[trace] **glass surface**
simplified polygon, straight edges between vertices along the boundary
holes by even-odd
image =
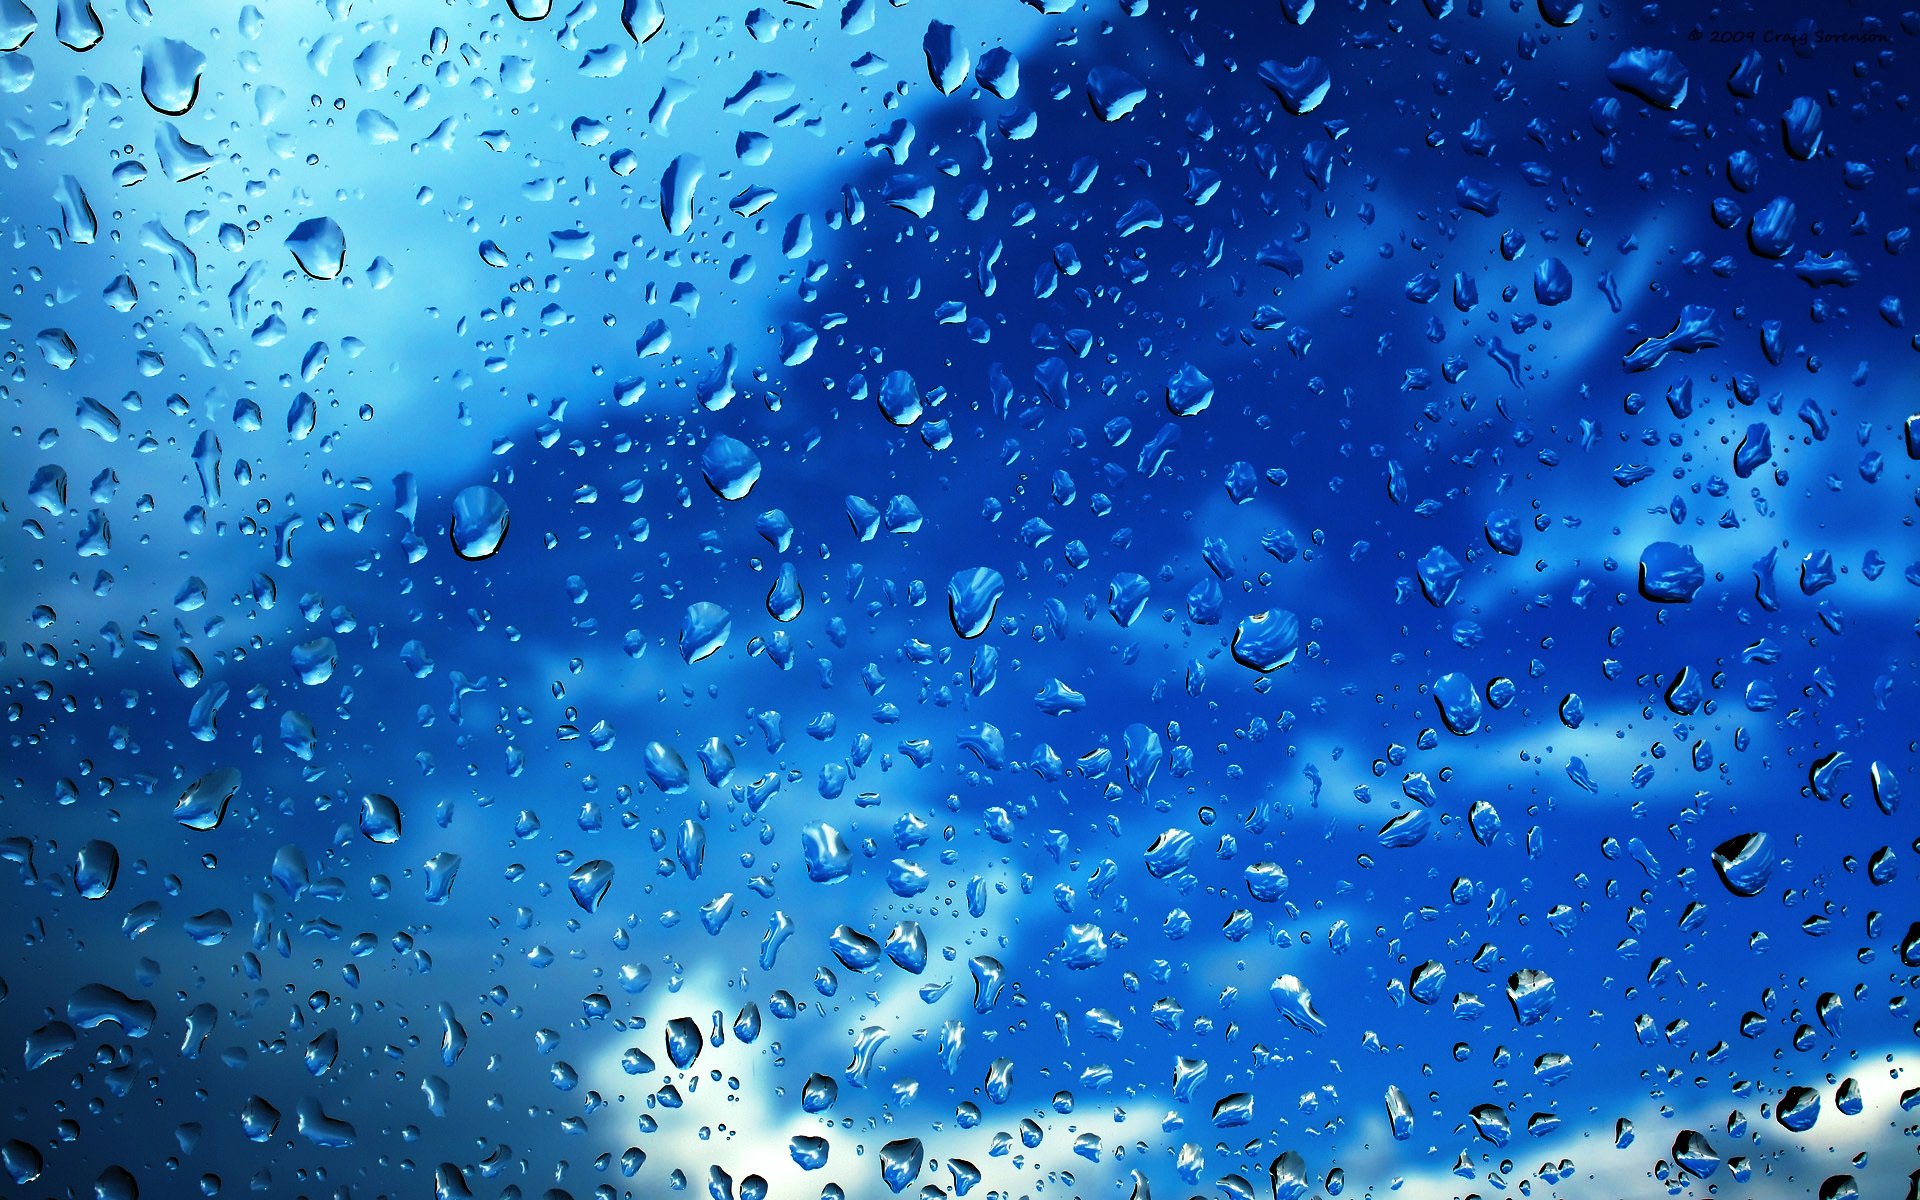
[[[0,473],[0,1195],[38,1197],[802,1198],[1911,1197],[1920,1127],[1920,826],[1915,823],[1920,381],[1914,336],[1918,15],[1885,5],[1633,5],[1574,0],[762,0],[0,1],[0,339],[6,351]]]

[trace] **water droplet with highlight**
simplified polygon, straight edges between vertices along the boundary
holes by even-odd
[[[345,266],[346,245],[343,231],[335,221],[325,216],[301,221],[285,241],[300,269],[310,278],[321,281],[329,281],[339,277]]]
[[[456,554],[464,560],[475,561],[489,558],[499,550],[509,528],[510,513],[504,498],[491,487],[476,485],[461,490],[454,498],[452,515],[449,526],[449,536]]]

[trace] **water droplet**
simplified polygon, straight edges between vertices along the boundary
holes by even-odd
[[[924,400],[913,377],[908,372],[896,370],[890,372],[884,377],[876,394],[876,401],[881,412],[892,425],[903,428],[910,427],[921,419],[924,413]]]
[[[144,51],[140,83],[142,95],[148,105],[163,116],[184,116],[193,106],[199,95],[202,75],[208,59],[190,43],[168,38],[150,44]],[[313,273],[303,261],[303,268]],[[296,248],[296,257],[302,252]]]
[[[934,85],[943,95],[951,94],[965,83],[971,67],[970,56],[958,31],[952,25],[937,20],[930,22],[922,42],[930,78]]]
[[[1724,886],[1734,896],[1755,897],[1766,889],[1774,866],[1774,861],[1770,838],[1763,832],[1740,834],[1720,844],[1712,852],[1711,861]]]
[[[715,494],[728,501],[742,500],[749,495],[761,476],[761,462],[754,450],[745,443],[722,434],[710,440],[703,452],[701,460],[702,473],[709,487]]]
[[[1794,1086],[1787,1089],[1776,1107],[1776,1119],[1781,1126],[1795,1133],[1803,1133],[1813,1128],[1819,1118],[1821,1107],[1821,1094],[1815,1087]]]
[[[789,1154],[793,1161],[805,1171],[815,1171],[827,1166],[830,1154],[830,1144],[827,1138],[814,1135],[796,1134],[789,1139]]]
[[[1290,65],[1271,60],[1263,61],[1258,65],[1258,76],[1281,102],[1288,112],[1295,115],[1304,115],[1317,109],[1325,99],[1331,89],[1331,75],[1327,64],[1318,57],[1309,56],[1298,63]]]
[[[711,656],[724,647],[731,632],[731,616],[727,609],[710,602],[697,602],[687,608],[679,628],[678,643],[680,656],[688,664],[699,662]]]
[[[491,487],[476,485],[461,490],[454,498],[449,526],[449,538],[456,554],[464,560],[477,561],[491,557],[499,550],[508,530],[510,519],[509,509],[503,497]]]
[[[1477,731],[1482,721],[1483,705],[1476,685],[1465,674],[1454,672],[1442,676],[1434,682],[1432,690],[1444,724],[1451,733],[1463,736]]]
[[[261,1096],[253,1095],[242,1105],[239,1113],[242,1130],[248,1139],[257,1142],[265,1142],[271,1139],[281,1122],[281,1112]]]
[[[1606,77],[1613,86],[1638,98],[1653,106],[1667,110],[1677,109],[1686,97],[1688,88],[1688,72],[1677,56],[1669,50],[1637,46],[1621,53],[1606,69]]]
[[[83,898],[91,900],[103,899],[112,891],[117,881],[120,867],[120,856],[117,847],[109,841],[96,839],[85,842],[76,855],[74,874],[75,891]]]
[[[1168,410],[1178,417],[1191,417],[1206,411],[1211,405],[1214,395],[1214,386],[1211,380],[1196,367],[1189,363],[1181,366],[1169,380],[1166,389],[1165,399]]]
[[[1314,1008],[1310,992],[1295,975],[1283,974],[1275,978],[1270,988],[1270,997],[1277,1011],[1287,1022],[1295,1027],[1317,1035],[1327,1027]]]
[[[837,829],[821,821],[810,821],[801,830],[803,856],[809,880],[816,883],[838,883],[847,878],[852,869],[852,850]]]
[[[1304,1156],[1294,1150],[1289,1150],[1276,1157],[1270,1165],[1270,1182],[1275,1200],[1302,1200],[1312,1186]]]
[[[425,900],[431,904],[446,904],[450,898],[454,884],[463,861],[462,857],[455,853],[443,851],[432,856],[424,865],[426,874],[425,885]]]
[[[345,268],[346,243],[343,231],[332,218],[318,217],[301,221],[285,241],[300,269],[310,278],[321,281],[329,281],[339,277]]]
[[[695,192],[705,172],[704,160],[698,155],[682,154],[671,161],[662,175],[660,193],[660,205],[663,219],[669,232],[677,235],[687,233],[691,228],[694,217]]]
[[[670,1019],[665,1030],[665,1045],[668,1059],[676,1069],[685,1070],[691,1067],[700,1054],[703,1046],[703,1038],[698,1022],[689,1017],[679,1016]]]
[[[1274,609],[1244,618],[1236,627],[1230,651],[1237,662],[1259,672],[1268,673],[1290,664],[1298,650],[1300,631],[1299,621],[1295,614],[1285,609]]]
[[[1676,1136],[1672,1149],[1672,1155],[1675,1162],[1696,1178],[1705,1179],[1711,1177],[1721,1165],[1721,1159],[1701,1133],[1691,1130],[1684,1130]]]
[[[22,0],[0,0],[0,53],[12,53],[22,49],[37,30],[37,20],[31,8]],[[24,1183],[28,1181],[16,1178],[16,1182]]]
[[[175,820],[191,829],[203,831],[217,828],[225,818],[228,807],[241,787],[241,774],[236,768],[224,767],[212,770],[198,778],[183,792],[174,809]]]
[[[1517,1022],[1523,1026],[1536,1024],[1549,1012],[1556,998],[1557,991],[1555,981],[1544,972],[1528,968],[1510,974],[1507,984],[1507,994]]]
[[[604,859],[595,859],[582,864],[570,874],[568,884],[574,899],[581,909],[589,913],[597,911],[612,886],[615,870],[614,864]]]
[[[1660,603],[1689,603],[1705,582],[1704,568],[1690,547],[1668,542],[1652,542],[1642,552],[1639,570],[1639,591],[1644,598]]]
[[[924,1148],[920,1139],[910,1137],[887,1142],[881,1148],[879,1154],[879,1167],[882,1180],[894,1194],[902,1193],[920,1174],[924,1165]]]
[[[1093,110],[1100,120],[1107,122],[1118,121],[1133,111],[1147,96],[1147,89],[1139,80],[1126,70],[1113,66],[1097,66],[1090,71],[1087,78],[1087,94]]]
[[[814,1072],[805,1080],[801,1092],[801,1102],[803,1111],[810,1113],[818,1113],[826,1111],[833,1107],[838,1097],[838,1084],[831,1077]]]
[[[332,676],[338,665],[338,652],[336,644],[332,638],[322,637],[296,645],[291,652],[292,663],[296,675],[304,685],[315,686],[327,682]]]
[[[361,834],[370,841],[383,845],[395,844],[400,838],[402,831],[402,815],[396,800],[382,793],[367,793],[362,796],[358,827]]]

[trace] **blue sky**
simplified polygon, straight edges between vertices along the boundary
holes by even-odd
[[[149,1195],[204,1188],[395,1196],[459,1177],[474,1195],[634,1193],[761,1175],[776,1195],[882,1195],[881,1147],[920,1138],[927,1184],[952,1189],[957,1158],[1001,1195],[1270,1194],[1273,1161],[1298,1151],[1314,1194],[1400,1194],[1811,1193],[1839,1174],[1891,1195],[1911,1168],[1912,817],[1913,559],[1904,65],[1912,24],[1845,8],[1814,47],[1785,10],[1599,12],[1558,28],[1533,5],[792,5],[682,11],[639,44],[615,4],[101,8],[98,46],[28,0],[37,27],[5,66],[8,488],[1,500],[12,910],[0,1021],[16,1045],[73,1044],[40,1066],[5,1058],[8,1133],[44,1163],[30,1194],[86,1194],[115,1165]],[[447,538],[457,493],[491,487],[511,515],[497,554],[466,562]],[[881,942],[904,921],[925,932],[927,968],[844,966],[829,940],[842,923]],[[1235,661],[1235,629],[1280,611],[1301,622],[1298,653],[1266,675]],[[983,566],[1006,581],[993,623],[969,640],[948,622],[948,581]],[[1656,543],[1690,547],[1702,578],[1688,603],[1645,599],[1637,575]],[[1753,898],[1720,884],[1714,848],[1761,832],[1775,865]],[[183,827],[173,800],[221,767],[243,780],[217,829]],[[1671,111],[1627,89],[1639,49],[1672,52],[1689,84]],[[748,496],[717,496],[701,463],[722,436],[751,448],[761,470]],[[286,239],[316,218],[341,230],[341,274],[310,279]],[[1019,64],[940,93],[927,39]],[[155,114],[140,79],[194,60],[206,60],[186,114]],[[824,822],[853,853],[842,882],[808,879],[802,830]],[[153,1005],[152,1030],[83,1022],[94,983]],[[1458,672],[1483,701],[1479,728],[1450,733],[1431,692]],[[1672,1164],[1686,1129],[1753,1174],[1692,1179]],[[725,645],[689,664],[680,633],[693,605],[727,610]],[[1774,196],[1792,202],[1791,249],[1769,258],[1747,232]],[[121,863],[105,897],[80,895],[73,863],[96,840]],[[666,1060],[670,1021],[725,1029],[687,1071]],[[1716,333],[1637,372],[1634,349],[1692,319]],[[1521,1025],[1506,990],[1523,970],[1554,980],[1550,1011]],[[1796,1135],[1769,1115],[1791,1086],[1823,1093],[1820,1122]],[[567,881],[589,861],[614,865],[604,901],[587,912]],[[398,840],[361,835],[364,794],[394,798]],[[1322,1029],[1285,1019],[1279,979],[1310,989]],[[807,1114],[799,1095],[813,1073],[840,1081],[834,1107]],[[254,1096],[283,1118],[256,1143],[237,1116]],[[1163,832],[1193,852],[1165,878],[1147,868]],[[975,1004],[974,960],[1005,967],[997,1003]],[[711,739],[732,749],[732,774],[709,784],[698,755]],[[804,601],[784,622],[767,603],[784,566]],[[1200,376],[1212,402],[1181,416],[1167,398]],[[828,1165],[803,1172],[793,1137],[827,1138]],[[1388,1088],[1407,1098],[1412,1135],[1389,1132]],[[446,1012],[467,1031],[464,1054],[442,1055]],[[1013,1064],[1004,1103],[986,1093],[996,1059]],[[1667,701],[1683,667],[1701,700]]]

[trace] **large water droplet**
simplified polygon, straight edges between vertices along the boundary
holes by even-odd
[[[510,521],[509,509],[503,497],[491,487],[478,485],[465,488],[455,496],[449,527],[449,536],[456,554],[462,559],[473,561],[489,558],[498,551],[507,533]]]
[[[92,50],[103,40],[105,30],[91,0],[56,0],[55,37],[61,44],[74,51],[84,53]]]
[[[1606,77],[1616,88],[1635,96],[1653,106],[1669,110],[1678,108],[1688,93],[1688,72],[1676,55],[1668,50],[1644,47],[1636,47],[1623,52],[1606,68]]]
[[[1193,364],[1189,363],[1181,366],[1169,380],[1165,394],[1166,407],[1176,416],[1189,417],[1197,415],[1209,408],[1214,397],[1213,382]]]
[[[1696,1178],[1705,1179],[1711,1177],[1721,1165],[1721,1158],[1702,1134],[1692,1130],[1683,1130],[1676,1138],[1672,1148],[1672,1156],[1675,1162]]]
[[[903,428],[908,427],[920,420],[924,412],[924,400],[912,375],[905,371],[897,370],[888,373],[883,379],[877,392],[876,401],[881,412],[891,424]]]
[[[1300,116],[1313,111],[1323,102],[1331,87],[1330,69],[1319,57],[1309,56],[1297,64],[1290,65],[1271,60],[1263,61],[1258,66],[1258,76],[1282,103],[1289,113]]]
[[[222,767],[213,770],[198,778],[183,792],[174,809],[175,819],[188,828],[203,831],[214,829],[224,820],[228,807],[241,786],[241,774],[236,768]]]
[[[803,1111],[810,1113],[817,1113],[826,1111],[832,1107],[838,1098],[838,1083],[830,1077],[816,1072],[812,1074],[805,1080],[801,1090],[801,1103]]]
[[[862,972],[870,970],[879,963],[883,955],[882,947],[878,941],[845,924],[840,924],[829,933],[829,948],[840,962],[852,970]]]
[[[1087,78],[1087,94],[1093,110],[1100,120],[1108,122],[1117,121],[1129,114],[1147,97],[1147,89],[1141,81],[1124,69],[1112,66],[1097,66],[1090,71]]]
[[[425,900],[431,904],[446,904],[450,898],[452,890],[463,862],[462,856],[456,853],[444,851],[431,856],[424,865],[426,874],[425,885]]]
[[[949,583],[948,598],[950,622],[958,636],[968,639],[979,637],[992,623],[997,606],[1005,590],[1006,581],[999,572],[987,567],[975,567],[956,572]]]
[[[1803,1133],[1813,1128],[1819,1117],[1821,1109],[1821,1092],[1816,1088],[1804,1086],[1794,1086],[1787,1089],[1776,1107],[1775,1116],[1780,1125],[1794,1133]]]
[[[362,798],[358,827],[361,834],[369,840],[377,844],[392,844],[398,841],[402,832],[402,814],[397,802],[389,796],[379,793],[366,793]]]
[[[574,899],[581,909],[590,913],[596,911],[607,895],[612,885],[615,873],[614,863],[604,859],[593,859],[577,867],[569,876],[569,887]]]
[[[791,1136],[789,1143],[789,1155],[803,1170],[816,1171],[826,1166],[830,1156],[830,1142],[824,1137],[803,1134]]]
[[[208,60],[197,48],[186,42],[173,39],[163,39],[149,45],[144,52],[141,75],[141,92],[147,104],[157,112],[167,116],[182,116],[191,109],[199,95],[202,73]]]
[[[675,1068],[685,1070],[695,1062],[702,1050],[703,1038],[698,1022],[690,1017],[680,1016],[670,1019],[664,1034],[665,1045],[668,1058]]]
[[[1275,1200],[1301,1200],[1312,1187],[1304,1157],[1296,1150],[1289,1150],[1276,1157],[1270,1166],[1270,1183]]]
[[[248,1139],[257,1142],[265,1142],[272,1138],[281,1121],[281,1113],[274,1105],[258,1095],[253,1095],[241,1107],[239,1115],[242,1131]]]
[[[1238,663],[1263,673],[1271,672],[1287,665],[1293,660],[1299,646],[1300,628],[1297,616],[1289,610],[1274,609],[1244,618],[1236,627],[1231,646],[1232,655]]]
[[[661,180],[660,203],[663,220],[670,233],[683,234],[690,229],[693,221],[695,192],[705,170],[704,160],[696,154],[683,154],[673,159],[663,173]]]
[[[116,885],[120,863],[119,851],[111,842],[96,839],[86,842],[77,853],[74,871],[75,890],[84,899],[100,899],[106,897]]]
[[[920,1139],[910,1137],[886,1142],[879,1151],[879,1164],[882,1180],[893,1193],[901,1193],[920,1175],[924,1164],[924,1148]]]
[[[845,879],[852,870],[852,850],[838,830],[824,822],[813,821],[806,824],[801,830],[803,857],[809,879],[816,883],[836,883]]]
[[[31,8],[22,0],[0,0],[0,53],[10,53],[22,49],[37,30],[37,20]]]
[[[1277,1011],[1291,1025],[1315,1034],[1323,1032],[1326,1027],[1313,1005],[1310,990],[1293,974],[1283,974],[1275,978],[1270,988],[1270,997]]]
[[[623,26],[635,42],[644,44],[657,35],[665,25],[664,0],[621,0],[621,19]]]
[[[321,637],[296,645],[291,652],[292,663],[297,677],[307,686],[318,686],[331,678],[338,665],[338,652],[336,643],[330,637]]]
[[[1719,844],[1712,852],[1711,861],[1724,886],[1733,896],[1754,897],[1764,891],[1771,877],[1774,861],[1770,839],[1764,831],[1739,835]]]
[[[930,78],[936,88],[943,94],[951,94],[964,84],[971,66],[969,53],[958,31],[952,25],[936,20],[930,23],[923,39],[923,45]]]
[[[702,601],[694,603],[687,608],[680,626],[678,641],[679,652],[683,660],[689,664],[698,662],[714,654],[726,644],[731,631],[731,616],[728,610],[716,604]]]
[[[1669,542],[1652,542],[1642,553],[1639,571],[1639,591],[1644,598],[1659,603],[1689,603],[1705,582],[1704,568],[1691,547]]]
[[[1452,733],[1463,736],[1474,732],[1480,727],[1483,711],[1481,696],[1474,682],[1463,673],[1453,672],[1442,676],[1433,683],[1432,691],[1446,728]]]
[[[1550,1010],[1556,998],[1556,983],[1546,972],[1533,969],[1522,969],[1510,975],[1507,984],[1507,994],[1518,1024],[1531,1025],[1541,1020]]]
[[[329,281],[338,278],[345,268],[346,243],[343,231],[332,218],[316,217],[300,222],[285,241],[301,270],[314,280]]]
[[[702,453],[701,465],[704,478],[712,491],[725,500],[736,501],[748,497],[761,475],[761,463],[755,451],[744,442],[721,434],[713,438]]]

